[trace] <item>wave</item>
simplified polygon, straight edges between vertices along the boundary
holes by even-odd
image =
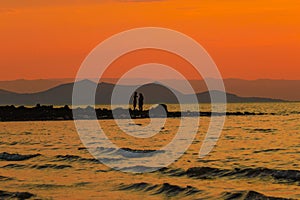
[[[95,158],[83,158],[79,156],[71,155],[58,155],[55,157],[59,160],[57,161],[61,161],[78,162],[83,162],[99,164],[102,162],[100,161],[105,162],[114,162],[122,160],[119,158],[100,158],[99,160]]]
[[[251,200],[255,199],[264,200],[292,200],[290,199],[283,198],[277,197],[273,197],[267,196],[258,192],[254,191],[238,191],[236,192],[227,192],[223,193],[222,198],[222,199],[227,200]]]
[[[102,153],[111,153],[117,150],[115,149],[117,148],[108,148],[102,147],[98,147],[97,146],[96,151],[98,151]]]
[[[122,148],[119,149],[113,148],[97,147],[96,150],[97,151],[100,153],[110,155],[117,156],[121,156],[125,158],[136,158],[151,157],[157,154],[166,152],[162,150],[144,149],[140,149]]]
[[[62,165],[52,164],[36,165],[29,165],[13,164],[9,164],[4,166],[1,168],[6,168],[19,169],[30,168],[42,170],[43,169],[61,169],[72,168],[72,166],[68,165]]]
[[[56,155],[58,156],[54,156],[60,161],[69,161],[73,162],[74,161],[85,162],[100,163],[100,161],[94,158],[83,158],[79,156],[73,155]]]
[[[92,184],[91,182],[77,182],[79,183],[74,183],[73,186],[77,187],[86,186]]]
[[[191,186],[182,187],[177,185],[172,185],[168,183],[158,184],[153,184],[142,182],[138,183],[130,184],[128,185],[122,184],[119,186],[119,190],[124,190],[150,193],[152,195],[156,195],[163,194],[167,196],[168,197],[188,196],[195,195],[203,193],[203,191]],[[225,192],[221,194],[219,199],[230,200],[250,200],[254,199],[265,200],[292,200],[286,198],[267,196],[261,193],[254,191],[249,190],[251,191],[241,191]]]
[[[162,168],[158,171],[161,173],[168,175],[174,176],[178,176],[178,177],[186,175],[186,171],[182,169],[179,168],[173,169],[165,167],[163,168]]]
[[[41,155],[42,154],[30,154],[26,155],[16,154],[12,154],[5,152],[1,153],[0,154],[0,160],[7,161],[22,161],[30,159]]]
[[[125,148],[121,148],[122,150],[135,153],[152,153],[157,151],[155,150],[150,150],[152,149],[146,150],[148,149],[141,149],[143,150],[137,149]]]
[[[262,128],[256,128],[254,129],[249,129],[250,133],[272,133],[277,131],[277,129],[267,128],[266,129]]]
[[[187,176],[192,178],[207,179],[213,179],[221,177],[236,177],[245,178],[243,177],[250,178],[272,178],[277,181],[283,181],[292,183],[293,182],[300,182],[300,171],[296,170],[280,170],[264,168],[247,168],[243,169],[237,168],[231,170],[229,169],[222,169],[207,167],[193,167],[195,168],[190,168],[186,171],[182,170],[161,169],[160,172],[173,176]]]
[[[158,167],[151,167],[145,166],[140,165],[140,166],[125,167],[121,168],[118,168],[116,169],[124,172],[131,172],[138,173],[151,172],[156,171],[160,168]]]
[[[171,197],[179,195],[182,195],[187,196],[196,194],[202,192],[199,190],[191,186],[181,187],[177,185],[172,185],[168,183],[160,184],[151,184],[143,182],[139,183],[138,183],[127,185],[122,184],[119,188],[121,190],[130,190],[147,192],[151,193],[153,195],[163,194],[167,196],[167,197]]]
[[[0,174],[0,181],[5,181],[12,180],[14,179],[9,177],[3,176],[1,176]]]
[[[286,150],[286,149],[277,148],[275,149],[270,149],[258,150],[252,152],[254,153],[263,153],[274,152]]]
[[[12,192],[4,191],[0,190],[0,199],[16,199],[23,200],[28,199],[36,195],[33,194],[28,192]]]
[[[13,146],[21,143],[14,141],[12,142],[0,142],[0,145],[4,145]]]
[[[113,154],[124,156],[122,157],[131,158],[136,158],[151,157],[155,155],[156,154],[165,152],[162,150],[147,150],[141,149],[143,150],[138,149],[122,148],[118,150]]]
[[[26,186],[31,188],[44,189],[52,189],[61,188],[68,187],[67,185],[53,184],[48,184],[44,183],[46,184],[27,184]]]
[[[9,164],[2,167],[3,168],[7,168],[18,169],[22,169],[26,168],[26,165],[18,164]]]
[[[24,186],[31,188],[36,188],[40,190],[41,189],[59,189],[57,188],[61,189],[65,188],[80,187],[86,186],[92,183],[90,182],[76,182],[78,183],[68,184],[64,184],[66,185],[60,184],[51,184],[47,183],[39,184],[27,184]]]
[[[65,165],[49,164],[46,164],[42,165],[32,165],[31,168],[43,170],[41,169],[62,169],[71,168],[73,167],[69,165]]]

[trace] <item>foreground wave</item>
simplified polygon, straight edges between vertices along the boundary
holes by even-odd
[[[291,200],[291,199],[276,197],[267,196],[258,192],[249,190],[251,191],[243,191],[231,192],[227,192],[223,193],[222,197],[220,198],[227,200]]]
[[[169,197],[171,197],[181,195],[187,196],[192,195],[199,193],[201,193],[201,191],[191,186],[181,187],[177,185],[172,185],[168,183],[160,184],[151,184],[143,182],[139,183],[138,183],[127,185],[121,185],[119,189],[122,190],[130,190],[147,192],[151,193],[153,195],[163,194]]]
[[[4,191],[0,190],[0,199],[14,199],[23,200],[28,199],[34,196],[34,194],[27,192],[12,192]]]
[[[290,183],[300,183],[300,171],[296,170],[280,170],[264,168],[246,168],[242,169],[238,168],[230,169],[222,169],[207,167],[194,167],[189,169],[185,171],[180,169],[172,169],[164,168],[160,170],[162,173],[167,174],[173,176],[187,176],[192,178],[205,179],[212,179],[222,177],[246,178],[273,178],[274,180],[287,182]]]
[[[5,152],[1,153],[0,154],[0,160],[9,161],[22,161],[30,159],[41,155],[42,154],[30,154],[26,155],[18,154],[12,154]]]
[[[202,194],[206,191],[202,191],[194,187],[187,185],[186,187],[182,187],[177,185],[173,185],[168,183],[158,184],[153,184],[142,182],[138,183],[136,183],[127,185],[123,184],[120,185],[119,190],[123,190],[148,193],[152,195],[164,195],[169,198],[174,197],[180,197],[195,196],[195,197]],[[267,196],[261,193],[254,191],[248,190],[250,191],[240,191],[228,192],[224,192],[219,195],[219,199],[230,200],[290,200],[292,199],[288,199],[279,197],[275,197]]]
[[[168,168],[164,168],[157,170],[161,173],[171,176],[186,176],[191,178],[206,179],[213,179],[222,177],[243,178],[259,178],[266,179],[271,178],[277,181],[292,183],[300,183],[300,170],[284,170],[264,168],[244,168],[224,169],[208,167],[195,167],[185,170]],[[79,156],[75,155],[56,155],[50,160],[58,162],[64,161],[69,162],[89,163],[98,164],[102,162],[94,158],[83,158]],[[4,168],[19,168],[19,169],[28,167],[38,169],[59,169],[72,168],[72,165],[60,164],[54,164],[32,165],[26,165],[11,163],[1,167]],[[40,154],[29,154],[25,155],[17,154],[12,154],[5,152],[0,153],[0,160],[5,161],[22,161],[30,159],[39,156],[43,156]],[[146,152],[151,153],[161,153],[154,150],[139,150],[135,149],[123,148],[122,150],[125,152],[133,152],[142,154]],[[105,158],[112,162],[116,162],[120,159],[112,158]],[[114,149],[109,149],[109,152],[114,154],[119,153]],[[136,166],[132,168],[138,169],[143,167],[143,169],[147,166]],[[121,155],[125,157],[128,155],[122,153]],[[102,151],[108,151],[107,149],[103,148]]]

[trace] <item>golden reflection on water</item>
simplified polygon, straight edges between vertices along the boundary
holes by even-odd
[[[92,155],[83,147],[72,121],[52,121],[50,122],[2,122],[0,133],[0,152],[24,154],[41,154],[41,156],[22,161],[10,161],[0,160],[0,176],[13,178],[9,180],[0,180],[0,190],[11,191],[26,191],[37,195],[36,198],[49,199],[169,199],[165,194],[154,195],[150,192],[119,189],[121,185],[129,185],[135,183],[161,184],[166,183],[183,187],[190,186],[197,188],[201,193],[193,195],[186,195],[178,194],[171,199],[195,199],[199,198],[213,199],[220,198],[222,193],[226,191],[253,190],[270,196],[300,199],[299,183],[287,183],[274,180],[270,178],[220,177],[209,179],[200,179],[183,176],[171,176],[158,172],[139,174],[125,173],[113,170],[102,164],[94,161]],[[221,136],[212,152],[201,160],[197,156],[210,121],[210,117],[201,117],[197,136],[188,150],[179,160],[167,167],[173,169],[181,169],[186,170],[192,167],[209,167],[222,169],[247,168],[266,168],[280,170],[300,170],[300,114],[282,114],[280,115],[245,116],[228,116]],[[99,121],[108,137],[118,146],[136,149],[158,149],[170,142],[176,132],[179,125],[179,119],[169,118],[160,133],[153,137],[146,139],[139,139],[129,136],[120,130],[113,120],[103,120]],[[299,104],[284,105],[288,108],[282,106],[273,112],[283,112],[299,111]],[[254,105],[246,104],[242,108],[238,106],[228,109],[246,109],[250,106],[252,110],[257,110],[258,106],[267,111],[271,109],[272,105]],[[60,159],[57,155],[68,155],[79,156],[78,159]],[[149,123],[148,119],[135,119],[136,123],[142,126]],[[42,168],[38,166],[49,166]]]

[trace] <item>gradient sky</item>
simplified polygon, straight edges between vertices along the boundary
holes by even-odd
[[[173,29],[191,36],[207,50],[218,66],[223,78],[258,79],[262,78],[279,79],[299,79],[300,71],[300,0],[294,0],[177,0],[172,1],[130,0],[117,0],[113,1],[99,0],[53,0],[49,1],[33,0],[20,1],[16,0],[0,0],[0,63],[1,69],[0,80],[54,78],[63,78],[74,77],[82,61],[93,48],[102,41],[112,35],[128,29],[147,26],[158,26]],[[127,60],[123,58],[124,65],[130,65],[136,58],[130,54]],[[147,57],[147,51],[139,57]],[[106,76],[115,76],[113,72]],[[181,68],[185,67],[183,62]]]

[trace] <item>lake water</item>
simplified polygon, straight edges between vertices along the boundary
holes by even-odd
[[[197,134],[193,142],[184,155],[172,164],[155,172],[143,173],[127,173],[112,169],[103,164],[93,157],[84,147],[78,135],[73,121],[10,122],[0,122],[0,190],[10,192],[28,192],[35,195],[30,199],[184,199],[262,199],[263,195],[273,197],[300,199],[300,103],[249,103],[245,104],[228,104],[228,112],[258,112],[269,113],[268,115],[246,116],[228,116],[221,135],[213,151],[208,155],[200,159],[198,153],[207,130],[210,118],[201,116]],[[161,131],[153,137],[144,139],[131,137],[122,132],[113,120],[104,120],[98,121],[112,142],[121,148],[129,148],[133,150],[157,150],[170,142],[174,136],[179,126],[180,118],[169,118]],[[134,121],[141,127],[149,123],[149,119],[138,119]],[[107,162],[118,162],[112,157],[108,157],[106,153]],[[176,105],[171,105],[170,110],[177,110]],[[4,198],[5,194],[0,192],[0,199]]]

